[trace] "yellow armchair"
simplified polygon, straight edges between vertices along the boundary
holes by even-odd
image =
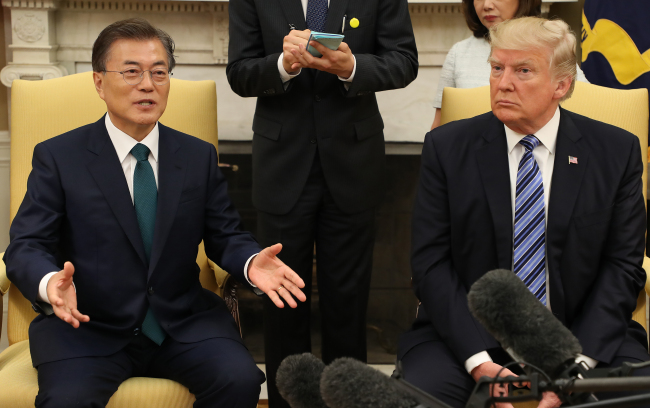
[[[99,119],[107,111],[104,102],[98,97],[93,84],[92,73],[88,72],[45,81],[14,81],[12,89],[12,117],[10,178],[11,203],[10,212],[12,220],[25,194],[27,178],[31,170],[31,160],[34,147],[39,142]],[[30,304],[15,286],[11,286],[7,277],[4,263],[0,259],[0,295],[9,297],[7,331],[9,347],[0,355],[0,386],[9,392],[0,393],[0,407],[7,408],[33,407],[38,388],[36,371],[32,366],[29,350],[28,329],[30,323],[36,315]],[[195,82],[172,79],[171,88],[167,108],[160,121],[166,125],[217,145],[216,84],[212,81]],[[109,402],[108,407],[169,408],[191,407],[196,398],[183,386],[168,379],[140,378],[130,378],[120,386]],[[200,278],[202,286],[223,296],[238,324],[237,300],[234,296],[234,279],[206,257],[202,243],[197,261],[201,269]],[[0,308],[0,324],[3,315]]]
[[[562,104],[562,107],[573,112],[622,128],[629,131],[638,137],[642,152],[646,152],[648,144],[648,93],[646,89],[628,90],[619,90],[576,81],[575,90],[573,96]],[[474,116],[491,111],[489,91],[489,86],[468,89],[450,88],[444,88],[441,110],[441,124]],[[646,292],[650,295],[650,280],[647,280],[644,292],[640,292],[636,309],[633,314],[633,319],[641,323],[647,332],[648,326],[646,314]],[[642,154],[643,166],[643,193],[646,198],[647,184],[647,174],[648,154]],[[645,256],[643,265],[646,275],[650,276],[650,259]]]

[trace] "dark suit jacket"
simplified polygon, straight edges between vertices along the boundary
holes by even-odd
[[[645,331],[630,319],[640,291],[645,283],[646,276],[641,266],[644,252],[645,210],[642,191],[642,162],[638,138],[626,131],[561,109],[549,203],[546,245],[550,284],[549,297],[553,314],[574,333],[581,343],[585,355],[607,363],[616,355],[636,356],[639,344],[629,350],[628,340],[645,342]],[[491,112],[474,118],[451,123],[427,134],[422,155],[421,177],[413,214],[412,263],[414,291],[422,303],[413,329],[405,335],[402,353],[424,340],[442,339],[461,363],[479,351],[500,346],[469,313],[466,294],[473,283],[488,271],[499,268],[512,269],[513,224],[506,136],[503,124]],[[578,164],[569,164],[568,156],[578,157]]]
[[[159,124],[158,199],[155,232],[150,264],[147,263],[135,212],[121,164],[102,120],[38,144],[34,151],[32,172],[29,177],[26,196],[11,226],[11,242],[4,257],[9,278],[31,302],[35,303],[41,278],[47,273],[60,270],[65,261],[71,261],[75,268],[74,282],[76,287],[79,310],[91,318],[76,330],[54,315],[36,317],[30,327],[31,357],[35,366],[46,362],[83,356],[109,355],[124,347],[140,326],[150,305],[164,330],[178,342],[194,342],[214,337],[225,337],[241,341],[233,320],[220,296],[201,288],[196,260],[199,243],[204,239],[207,256],[244,283],[243,271],[246,260],[261,249],[252,236],[239,230],[239,216],[228,199],[226,182],[218,167],[217,153],[213,145]]]
[[[229,3],[230,25],[229,63],[227,67],[228,80],[234,92],[243,97],[258,97],[253,124],[253,203],[259,210],[276,214],[286,214],[296,202],[303,189],[317,150],[328,187],[337,205],[343,212],[354,213],[376,206],[383,190],[384,154],[383,124],[374,92],[405,87],[416,78],[418,68],[416,47],[406,0],[331,0],[325,30],[330,33],[341,33],[343,15],[348,23],[354,17],[361,23],[355,29],[346,24],[344,41],[350,46],[357,63],[355,76],[348,91],[336,75],[306,68],[284,88],[277,66],[284,39],[291,23],[299,30],[307,29],[300,0],[233,0]]]

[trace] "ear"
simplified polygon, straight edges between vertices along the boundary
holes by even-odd
[[[555,89],[553,98],[558,100],[564,97],[569,90],[572,82],[572,77],[568,76],[556,82],[556,89]]]
[[[93,72],[93,79],[97,93],[102,100],[105,100],[104,87],[104,85],[105,73],[101,72]]]

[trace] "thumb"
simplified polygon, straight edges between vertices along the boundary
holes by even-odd
[[[277,243],[277,244],[271,246],[265,249],[268,251],[268,255],[271,257],[274,257],[281,252],[282,248],[282,244],[281,243]]]
[[[62,269],[63,275],[63,279],[71,279],[73,275],[75,270],[73,264],[70,262],[66,262],[65,261],[63,271]]]

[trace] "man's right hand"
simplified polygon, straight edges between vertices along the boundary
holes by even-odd
[[[514,373],[493,362],[486,362],[481,364],[472,370],[471,375],[477,383],[482,376],[486,376],[492,378],[499,376],[500,377],[512,376],[517,377]],[[508,390],[506,386],[497,385],[491,388],[491,396],[508,396]],[[512,404],[506,403],[500,403],[495,405],[498,408],[513,408]]]
[[[47,286],[47,293],[48,299],[52,306],[55,314],[62,320],[78,329],[80,322],[87,322],[90,320],[88,316],[80,313],[77,309],[77,300],[74,285],[72,284],[74,271],[74,267],[71,262],[65,262],[64,269],[52,276],[49,280]]]
[[[290,74],[294,73],[303,67],[298,61],[297,58],[293,55],[292,50],[296,50],[299,51],[299,44],[306,46],[310,36],[311,32],[309,29],[303,31],[295,30],[291,30],[288,35],[284,37],[283,46],[283,66],[286,72]]]

